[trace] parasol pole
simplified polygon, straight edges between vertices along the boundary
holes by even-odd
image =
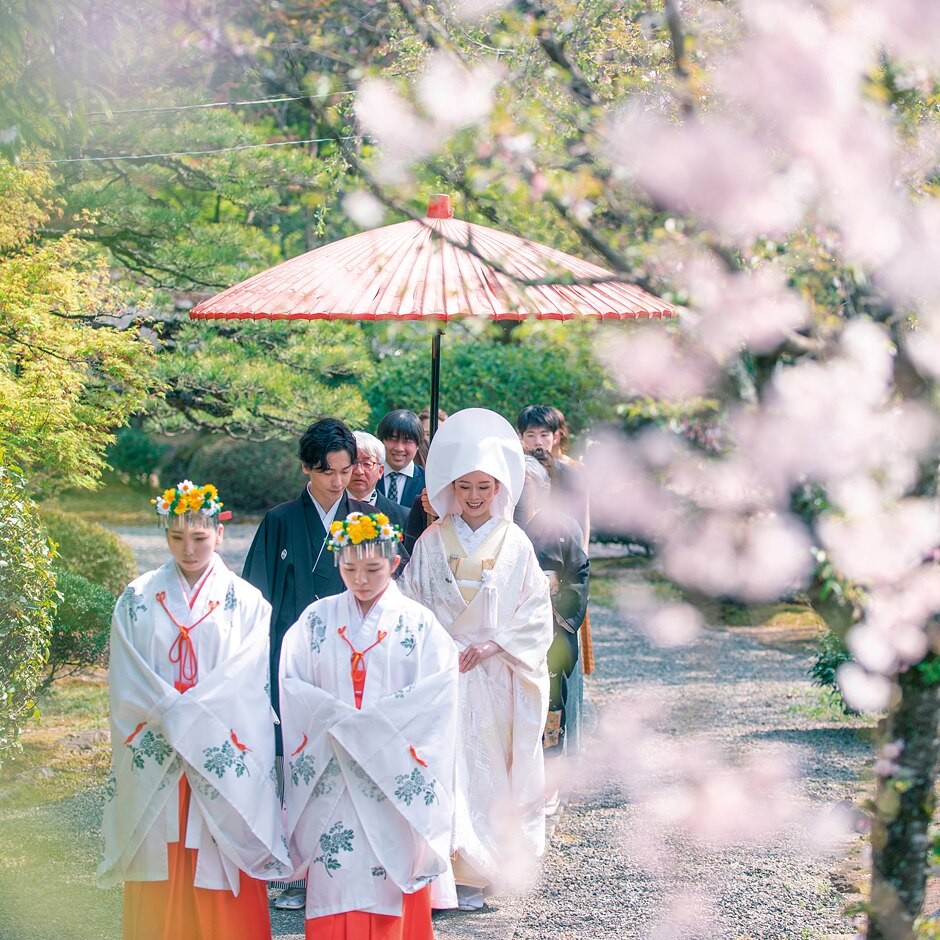
[[[441,338],[443,332],[442,328],[437,328],[432,339],[431,386],[430,396],[429,439],[433,439],[438,427],[440,368]],[[449,219],[453,218],[453,211],[449,194],[435,194],[430,197],[426,214],[426,218]]]
[[[441,338],[444,331],[440,328],[436,328],[432,341],[430,405],[429,424],[429,440],[433,439],[438,427],[440,371],[441,347]]]

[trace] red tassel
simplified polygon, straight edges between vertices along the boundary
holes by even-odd
[[[230,729],[230,737],[232,742],[238,749],[243,752],[252,750],[246,745],[241,743],[238,739],[233,729]]]
[[[308,742],[308,737],[305,732],[301,743],[298,748],[293,751],[290,756],[294,758],[298,754],[304,749]]]
[[[409,750],[411,755],[417,763],[426,768],[428,767],[428,763],[419,756],[416,751],[414,745],[410,745]]]
[[[137,735],[140,731],[147,723],[145,720],[137,725],[133,732],[125,739],[125,745],[129,745],[132,741]]]

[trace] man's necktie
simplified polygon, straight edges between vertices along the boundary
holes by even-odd
[[[388,490],[387,497],[393,501],[398,502],[398,486],[397,481],[400,474],[396,472],[389,473],[388,484]]]

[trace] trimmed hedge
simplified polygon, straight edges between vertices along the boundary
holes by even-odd
[[[273,441],[261,443],[220,438],[203,445],[190,460],[187,476],[195,483],[200,485],[210,482],[216,485],[226,509],[233,511],[237,522],[241,513],[259,513],[299,495],[305,483],[297,450],[297,442]],[[166,485],[174,485],[179,481],[169,480]]]
[[[43,682],[45,688],[55,679],[70,675],[89,667],[107,665],[110,625],[115,599],[109,590],[78,575],[61,570],[56,572],[56,588],[62,596],[55,613],[48,658],[49,670]]]
[[[17,737],[25,721],[37,712],[33,696],[43,676],[56,601],[52,561],[54,552],[43,530],[37,506],[29,499],[26,480],[16,468],[0,466],[0,762],[17,746]]]
[[[115,472],[124,479],[147,483],[153,474],[158,473],[160,465],[171,449],[168,445],[157,441],[151,434],[141,428],[133,426],[125,426],[118,431],[112,444],[108,449],[107,460]]]
[[[82,577],[106,588],[116,597],[123,591],[127,584],[137,576],[137,565],[131,550],[117,535],[100,525],[84,519],[77,515],[52,508],[42,508],[41,518],[49,537],[57,544],[58,555],[57,568]]]

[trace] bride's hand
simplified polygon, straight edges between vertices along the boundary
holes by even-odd
[[[459,660],[459,669],[461,673],[465,673],[478,666],[481,662],[502,651],[502,647],[493,641],[487,641],[482,643],[477,643],[471,644],[460,653]]]

